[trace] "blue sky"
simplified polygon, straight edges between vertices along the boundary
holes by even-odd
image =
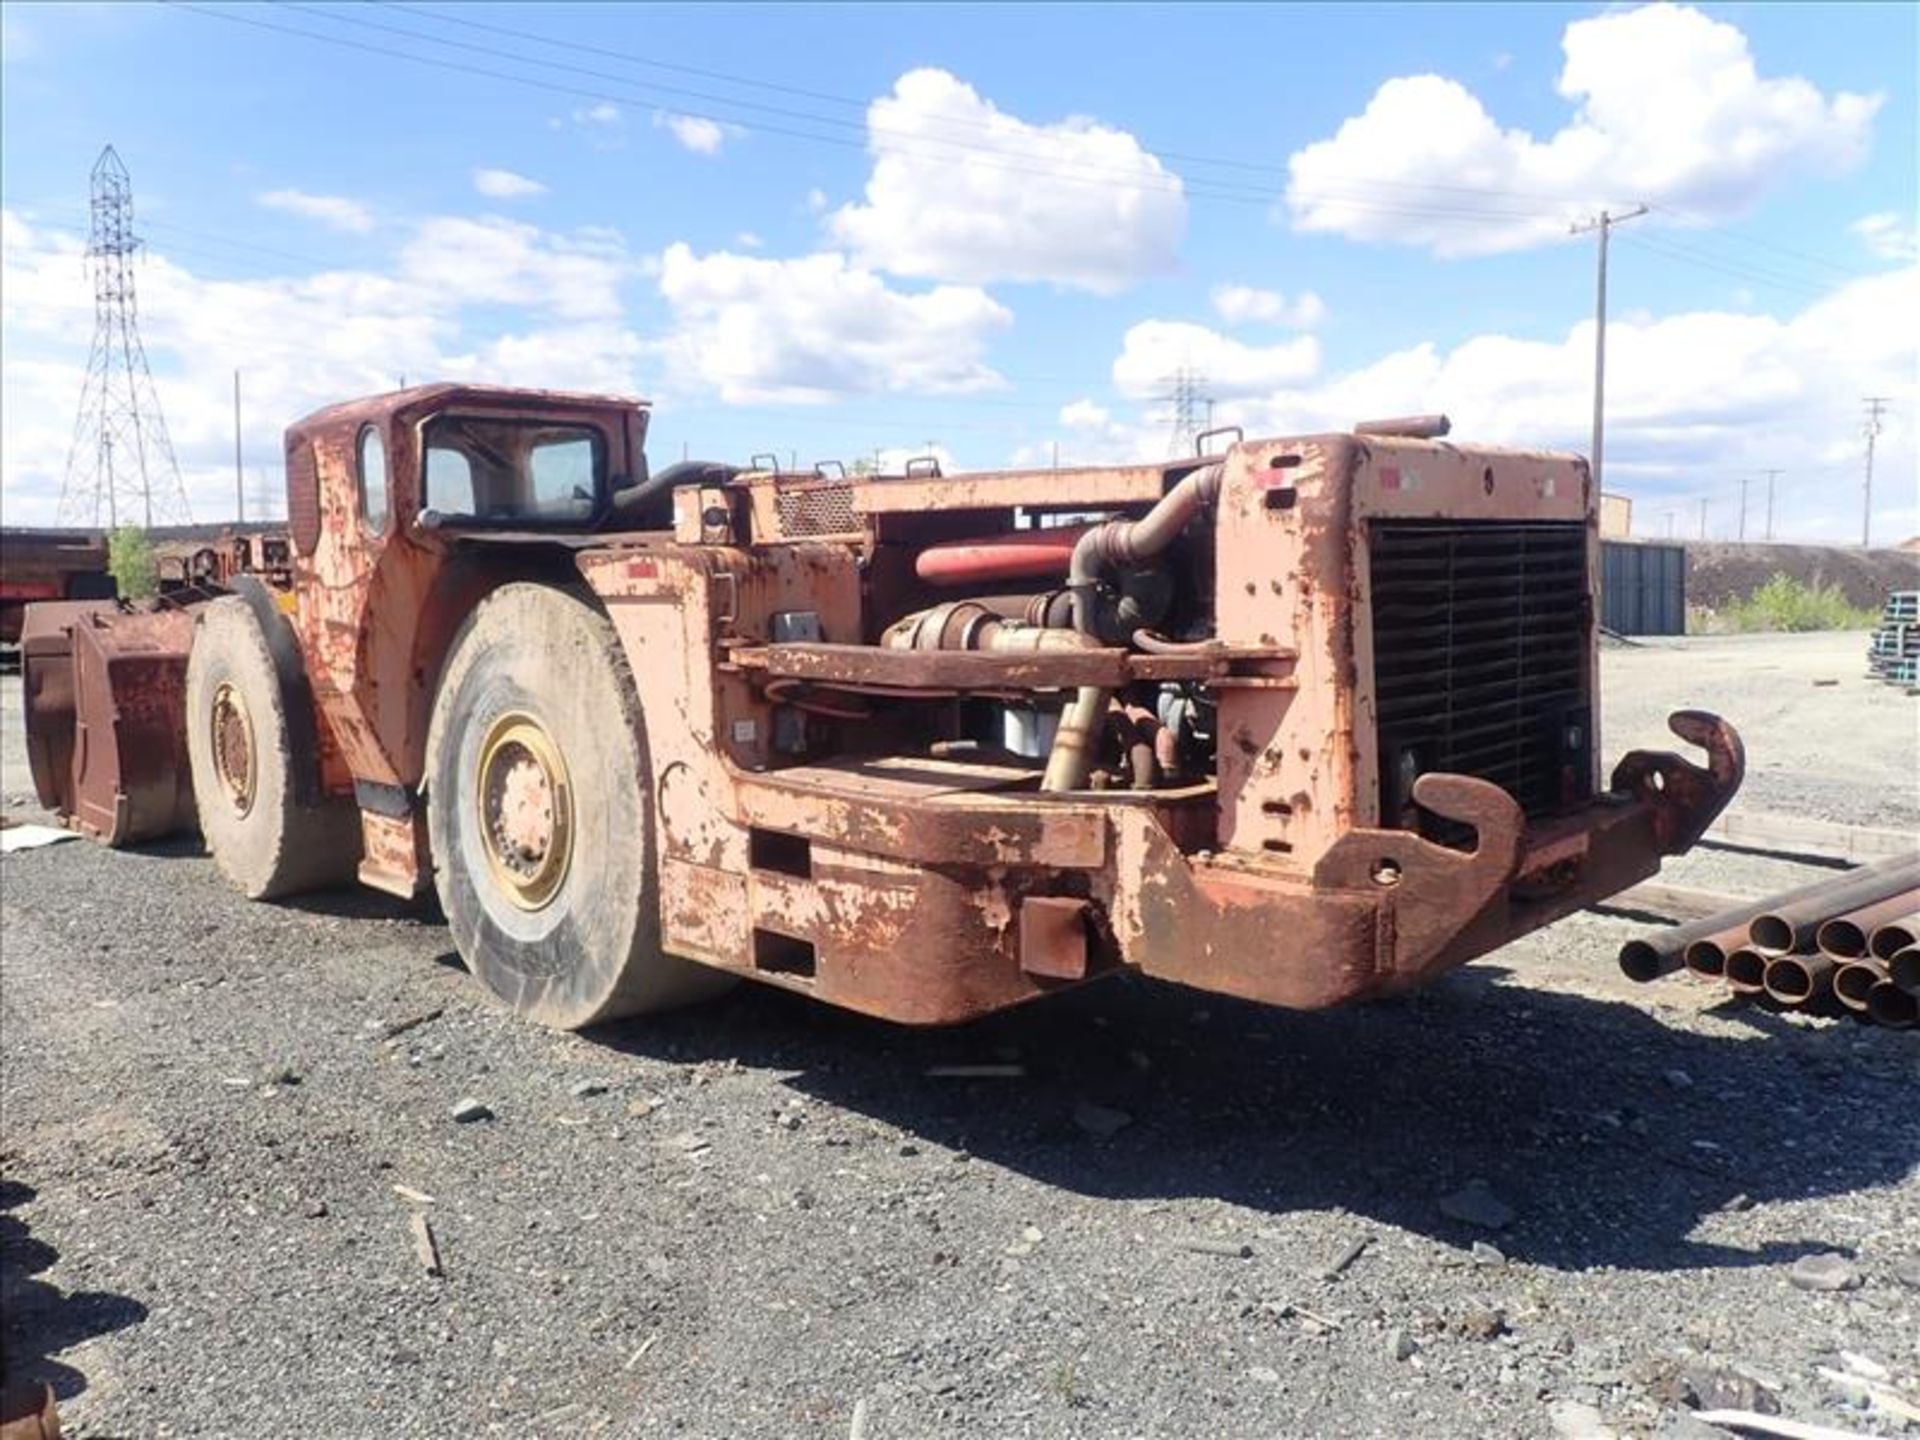
[[[277,430],[307,408],[363,390],[439,374],[641,392],[657,400],[656,454],[825,456],[937,448],[966,467],[1156,456],[1169,445],[1163,377],[1190,366],[1221,417],[1261,431],[1316,430],[1406,408],[1447,407],[1462,438],[1585,448],[1594,249],[1566,224],[1602,204],[1656,206],[1620,234],[1614,253],[1609,487],[1636,495],[1641,530],[1736,527],[1739,478],[1779,467],[1781,535],[1857,539],[1861,394],[1894,395],[1883,434],[1876,539],[1915,532],[1916,15],[1913,6],[984,7],[348,6],[7,6],[0,195],[6,214],[4,499],[10,520],[49,520],[65,467],[92,303],[79,260],[88,168],[110,140],[131,169],[148,253],[140,272],[150,352],[199,518],[230,510],[229,372],[247,376],[249,462],[277,489]]]

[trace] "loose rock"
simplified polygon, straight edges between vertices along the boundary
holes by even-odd
[[[484,1102],[472,1097],[461,1098],[452,1109],[450,1113],[452,1119],[458,1123],[470,1123],[493,1118],[493,1111]]]
[[[1441,1197],[1438,1202],[1439,1210],[1448,1217],[1483,1229],[1498,1230],[1506,1228],[1516,1216],[1516,1211],[1496,1194],[1484,1180],[1471,1180],[1462,1189]]]
[[[575,1098],[587,1098],[604,1094],[608,1087],[604,1082],[596,1079],[582,1079],[570,1087],[570,1095]]]
[[[1507,1258],[1498,1247],[1483,1241],[1474,1241],[1470,1253],[1475,1264],[1490,1266],[1504,1266]]]
[[[1839,1292],[1858,1288],[1862,1283],[1862,1276],[1849,1258],[1838,1253],[1829,1252],[1805,1256],[1795,1262],[1789,1273],[1789,1283],[1800,1290],[1812,1292]]]
[[[1419,1345],[1405,1329],[1396,1327],[1388,1331],[1385,1346],[1386,1352],[1391,1359],[1402,1362],[1411,1359],[1418,1351]]]

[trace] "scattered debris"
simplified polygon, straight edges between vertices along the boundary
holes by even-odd
[[[1475,1240],[1469,1252],[1474,1263],[1487,1266],[1504,1266],[1507,1262],[1507,1257],[1499,1248],[1487,1242]]]
[[[1848,1257],[1834,1252],[1825,1252],[1802,1257],[1794,1263],[1788,1275],[1789,1283],[1799,1290],[1814,1292],[1838,1292],[1858,1288],[1863,1282],[1863,1277]]]
[[[629,1100],[626,1107],[627,1114],[636,1118],[644,1118],[659,1109],[665,1102],[651,1096],[640,1096]]]
[[[442,1276],[444,1272],[435,1234],[425,1215],[416,1211],[409,1215],[409,1227],[417,1260],[427,1275]]]
[[[865,1397],[861,1397],[854,1403],[849,1426],[849,1440],[867,1440],[869,1420],[869,1402]]]
[[[1395,1327],[1387,1332],[1385,1348],[1389,1357],[1396,1361],[1405,1361],[1411,1359],[1419,1350],[1419,1344],[1405,1328]]]
[[[1447,1217],[1484,1229],[1497,1230],[1506,1228],[1516,1217],[1516,1211],[1495,1193],[1484,1179],[1471,1179],[1462,1189],[1439,1198],[1438,1207]]]
[[[587,1098],[605,1094],[608,1088],[606,1082],[589,1078],[580,1080],[570,1087],[569,1094],[574,1098]]]
[[[1730,1430],[1749,1432],[1764,1436],[1778,1437],[1782,1440],[1860,1440],[1856,1434],[1824,1426],[1737,1410],[1700,1411],[1695,1417],[1698,1421]]]
[[[1255,1365],[1248,1370],[1249,1378],[1258,1383],[1265,1384],[1277,1384],[1281,1378],[1279,1372],[1270,1367],[1262,1365]]]
[[[1476,1307],[1465,1312],[1453,1325],[1454,1331],[1464,1338],[1481,1342],[1490,1341],[1506,1333],[1508,1329],[1505,1311],[1495,1308],[1484,1308]]]
[[[427,1193],[403,1184],[396,1183],[391,1186],[393,1191],[403,1199],[416,1204],[436,1204],[435,1198]]]
[[[451,1118],[458,1123],[469,1123],[493,1118],[494,1113],[489,1106],[475,1098],[467,1097],[460,1100],[451,1110]]]
[[[1671,1399],[1696,1409],[1733,1409],[1765,1414],[1778,1414],[1781,1406],[1773,1391],[1779,1387],[1766,1385],[1756,1376],[1725,1366],[1699,1366],[1682,1371],[1673,1385]]]
[[[303,1215],[307,1218],[317,1219],[326,1217],[329,1212],[329,1207],[323,1199],[308,1199],[303,1208]]]
[[[658,1332],[647,1336],[630,1356],[622,1369],[631,1372],[639,1362],[660,1341]]]
[[[444,1012],[444,1007],[435,1007],[427,1011],[386,1024],[379,1030],[381,1041],[386,1041],[420,1027],[440,1017]]]
[[[43,847],[78,838],[75,832],[59,828],[29,823],[15,823],[0,830],[0,853],[10,854],[19,851]]]
[[[1251,1258],[1255,1252],[1249,1243],[1195,1237],[1183,1239],[1177,1242],[1181,1249],[1197,1253],[1243,1259]]]
[[[1597,1407],[1577,1401],[1561,1400],[1548,1406],[1548,1418],[1553,1434],[1561,1440],[1615,1440],[1617,1432],[1607,1425],[1602,1414]]]
[[[301,1076],[291,1067],[284,1064],[269,1066],[263,1073],[261,1084],[266,1087],[283,1086],[298,1086],[301,1082]]]
[[[1331,1280],[1337,1278],[1356,1262],[1372,1242],[1372,1235],[1363,1234],[1355,1240],[1322,1272],[1325,1279]]]

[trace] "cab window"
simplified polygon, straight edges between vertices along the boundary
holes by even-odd
[[[370,425],[361,429],[357,449],[357,465],[361,513],[364,524],[375,533],[384,533],[387,527],[388,515],[388,491],[384,445],[376,428]]]

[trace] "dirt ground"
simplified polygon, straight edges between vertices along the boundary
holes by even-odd
[[[1696,1406],[1763,1407],[1860,1435],[1903,1434],[1902,1406],[1920,1406],[1920,1037],[1835,1021],[1765,1014],[1681,978],[1634,987],[1614,968],[1617,945],[1646,925],[1604,912],[1574,916],[1404,1001],[1300,1015],[1124,980],[949,1032],[906,1032],[750,986],[699,1010],[568,1037],[519,1025],[480,999],[432,917],[360,893],[250,906],[231,894],[192,841],[119,855],[74,842],[0,860],[0,1327],[11,1353],[55,1384],[72,1435],[773,1436],[1714,1436]],[[1747,810],[1920,830],[1920,701],[1864,678],[1864,635],[1692,639],[1605,651],[1606,750],[1668,743],[1661,717],[1683,704],[1721,710],[1747,735]],[[1819,872],[1799,861],[1707,848],[1668,866],[1667,879],[1725,893],[1763,893]],[[23,810],[18,680],[0,681],[0,789]],[[413,1217],[429,1222],[444,1274],[424,1271]],[[1003,1079],[930,1074],[950,1064],[1013,1067]],[[1803,1289],[1814,1255],[1845,1289]],[[456,1123],[467,1098],[492,1117]]]

